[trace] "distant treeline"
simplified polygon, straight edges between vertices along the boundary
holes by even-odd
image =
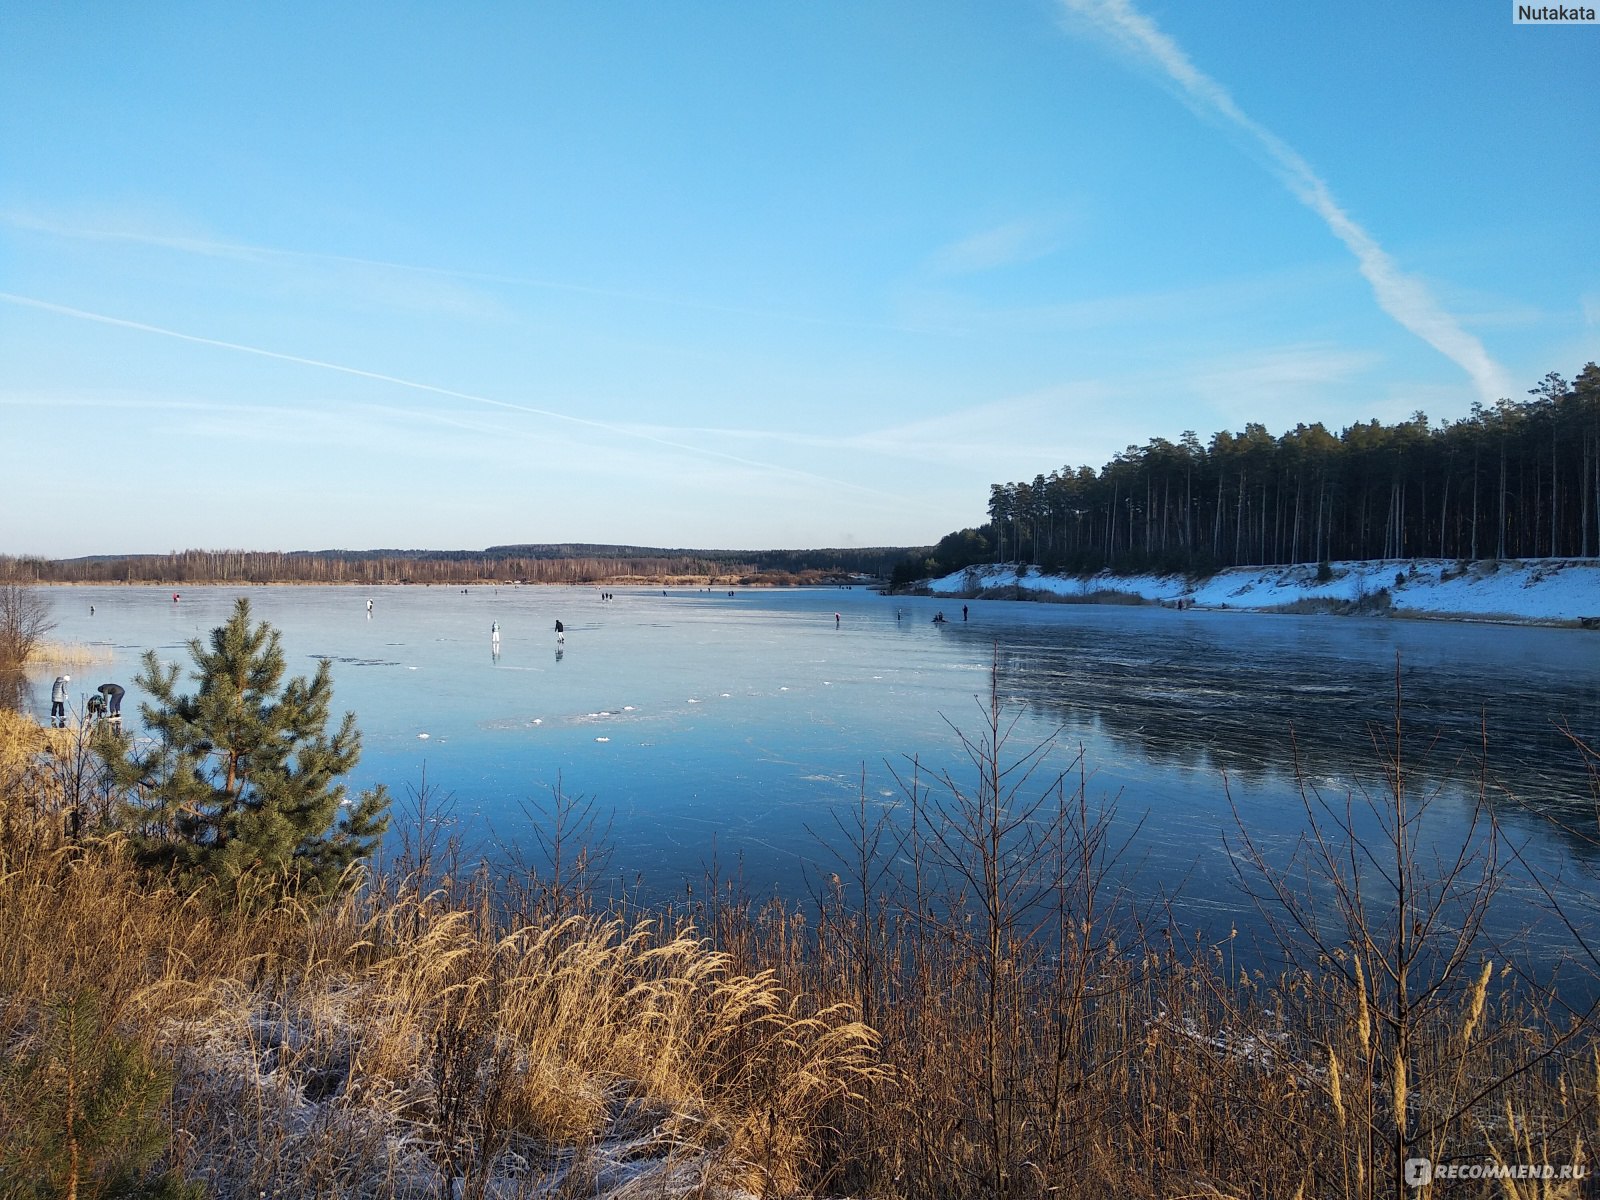
[[[1600,368],[1590,361],[1572,384],[1552,371],[1523,400],[1474,405],[1468,418],[1435,426],[1422,411],[1401,424],[1357,423],[1335,435],[1321,424],[1301,425],[1275,439],[1262,424],[1248,423],[1242,433],[1218,432],[1205,445],[1189,430],[1175,444],[1161,437],[1127,449],[1102,468],[1068,467],[1021,482],[992,484],[986,525],[948,534],[926,558],[911,557],[893,572],[898,583],[982,562],[1021,561],[1070,572],[1167,570],[1209,573],[1227,566],[1426,556],[1461,559],[1600,555]]]
[[[581,584],[628,578],[647,580],[694,577],[752,584],[812,582],[855,575],[885,577],[907,554],[906,548],[737,551],[665,549],[581,544],[496,546],[482,551],[421,550],[305,551],[186,550],[156,555],[98,556],[58,560],[0,556],[0,581],[24,582],[171,584],[292,582],[371,585],[396,583],[457,584],[516,581],[544,584]]]

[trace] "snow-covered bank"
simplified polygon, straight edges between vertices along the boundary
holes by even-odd
[[[1388,610],[1404,615],[1529,622],[1574,622],[1600,620],[1600,559],[1546,558],[1459,563],[1454,560],[1420,559],[1332,562],[1331,577],[1319,581],[1317,565],[1230,568],[1206,579],[1192,580],[1180,575],[1115,575],[1103,572],[1088,576],[1045,575],[1036,568],[1002,564],[974,566],[926,583],[931,594],[957,596],[1010,595],[1023,599],[1090,599],[1099,594],[1113,593],[1159,603],[1263,611],[1309,602],[1335,608],[1358,604],[1366,611]]]

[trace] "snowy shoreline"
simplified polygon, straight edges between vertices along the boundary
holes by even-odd
[[[1053,602],[1142,602],[1216,610],[1387,613],[1391,615],[1507,623],[1600,625],[1600,560],[1589,558],[1533,558],[1471,562],[1420,558],[1333,562],[1330,577],[1320,580],[1317,564],[1229,568],[1201,580],[1177,574],[1116,575],[1106,571],[1084,576],[1046,575],[1036,567],[1013,564],[978,564],[922,584],[930,595],[1019,599]]]

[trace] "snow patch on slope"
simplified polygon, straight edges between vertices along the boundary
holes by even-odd
[[[975,566],[928,582],[929,591],[936,595],[973,595],[1013,590],[1021,598],[1089,599],[1100,593],[1117,593],[1152,602],[1259,611],[1276,609],[1302,601],[1359,602],[1387,591],[1391,608],[1398,613],[1536,622],[1573,621],[1600,617],[1600,559],[1545,558],[1458,563],[1454,560],[1420,559],[1332,562],[1330,579],[1319,582],[1317,565],[1230,568],[1204,580],[1191,580],[1181,575],[1114,575],[1106,571],[1087,576],[1046,575],[1035,567],[1006,564]]]

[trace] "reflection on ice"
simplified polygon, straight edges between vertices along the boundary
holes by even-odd
[[[905,779],[971,778],[954,730],[976,730],[992,667],[1015,724],[1009,734],[1019,754],[1058,730],[1057,756],[1084,750],[1092,803],[1117,797],[1122,825],[1141,823],[1127,866],[1146,893],[1181,891],[1186,912],[1232,920],[1245,909],[1221,841],[1237,810],[1264,846],[1288,847],[1303,826],[1296,768],[1331,798],[1355,786],[1382,787],[1374,739],[1392,726],[1397,672],[1421,783],[1442,793],[1434,834],[1446,842],[1481,786],[1502,811],[1539,861],[1594,865],[1592,849],[1530,816],[1530,807],[1584,816],[1588,781],[1558,722],[1595,743],[1600,737],[1600,638],[1589,632],[1315,617],[973,601],[970,624],[931,624],[937,602],[828,589],[744,594],[738,605],[637,591],[582,626],[581,651],[552,668],[547,631],[572,597],[567,589],[386,589],[379,619],[369,623],[355,588],[193,589],[179,610],[138,588],[79,588],[54,612],[61,641],[103,640],[115,649],[108,676],[130,684],[144,647],[181,648],[225,619],[234,597],[248,590],[256,614],[281,630],[288,653],[334,655],[334,712],[356,712],[364,754],[352,790],[383,782],[397,792],[421,779],[455,796],[457,811],[485,848],[527,836],[522,803],[558,782],[612,811],[613,869],[666,895],[718,858],[737,867],[751,893],[805,894],[806,876],[833,861],[809,831],[833,829],[828,810],[864,794],[880,806],[902,799]],[[593,722],[650,733],[650,741],[621,736],[595,755]],[[506,635],[498,665],[482,657],[483,630],[493,620]],[[828,619],[837,609],[851,624],[847,649]],[[733,698],[741,705],[704,705],[702,697]]]

